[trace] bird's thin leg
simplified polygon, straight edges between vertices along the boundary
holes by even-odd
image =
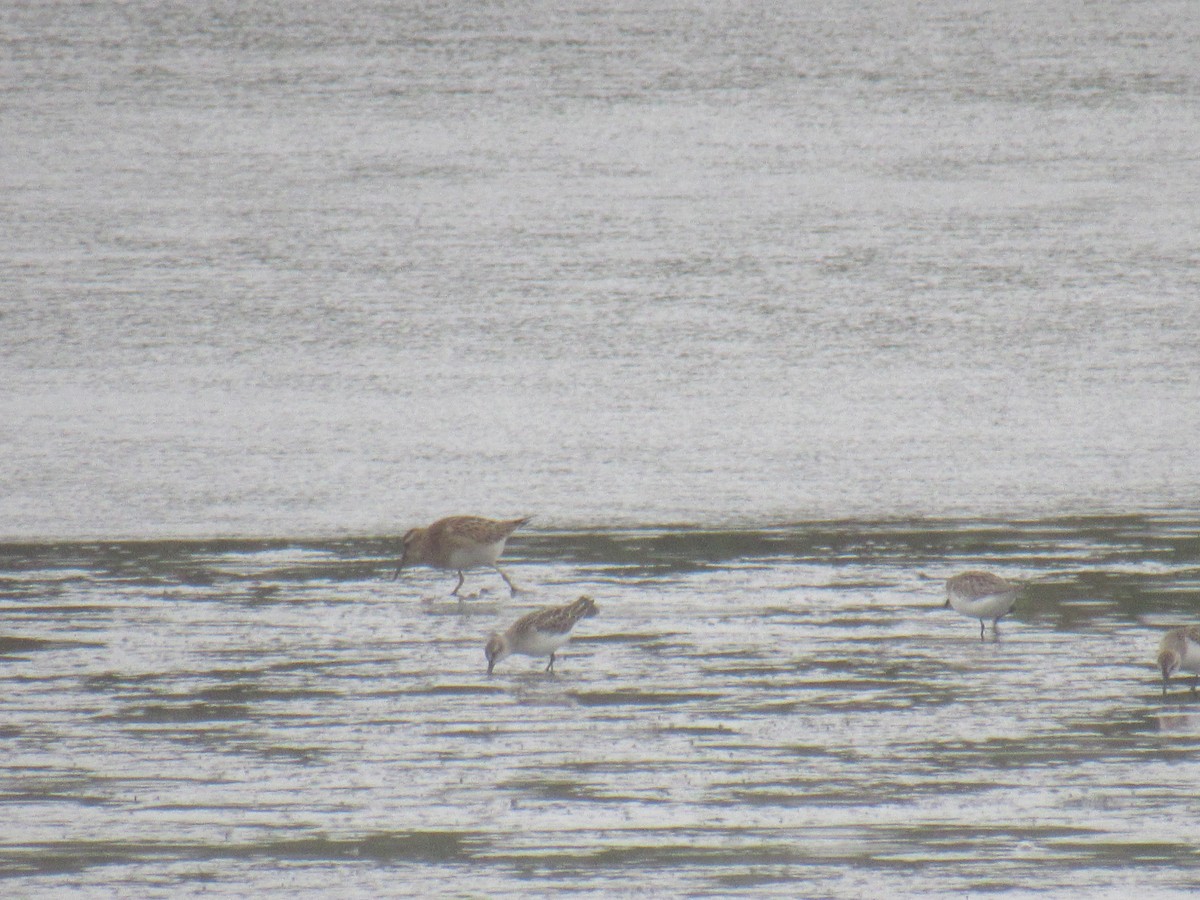
[[[464,582],[465,578],[463,571],[459,570],[458,573],[459,579],[457,584],[455,588],[451,593],[452,596],[458,596],[459,589],[461,588]]]
[[[985,628],[985,621],[981,618],[981,629],[980,636],[982,641],[984,640]]]
[[[495,569],[501,576],[510,589],[510,596],[514,596],[518,591],[518,589],[505,573],[497,566],[494,566]]]
[[[545,671],[552,672],[555,659],[555,655],[554,652],[551,652],[549,662],[547,666]]]
[[[391,579],[393,581],[397,580],[401,573],[403,567],[401,566],[397,566],[396,570]]]

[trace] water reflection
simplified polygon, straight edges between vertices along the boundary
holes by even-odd
[[[1163,712],[1156,715],[1159,730],[1164,733],[1173,734],[1200,735],[1200,711],[1194,712]]]

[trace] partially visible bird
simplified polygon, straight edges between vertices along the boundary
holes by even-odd
[[[456,597],[465,580],[464,570],[475,566],[486,566],[495,569],[502,577],[514,596],[518,589],[496,563],[504,550],[506,541],[516,529],[530,521],[531,516],[508,520],[496,520],[474,516],[453,516],[441,519],[426,527],[413,528],[404,535],[402,556],[393,579],[407,566],[424,564],[432,567],[458,572],[459,580],[451,594]]]
[[[594,601],[585,595],[566,605],[545,608],[530,613],[520,618],[502,634],[493,633],[485,645],[488,675],[492,673],[494,666],[501,660],[512,654],[519,654],[537,657],[549,655],[549,662],[545,671],[553,671],[556,651],[569,641],[571,629],[582,618],[596,616],[598,609]]]
[[[1197,683],[1200,678],[1200,625],[1174,628],[1167,632],[1161,640],[1157,661],[1163,680],[1162,693],[1166,695],[1168,678],[1182,670],[1193,674],[1191,689],[1193,694],[1197,694]]]
[[[1021,585],[988,572],[978,571],[967,571],[952,577],[946,581],[947,597],[945,606],[952,607],[961,614],[980,619],[980,638],[984,639],[985,619],[992,619],[994,633],[999,619],[1010,612],[1021,589]]]

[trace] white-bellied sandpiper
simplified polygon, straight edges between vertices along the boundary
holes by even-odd
[[[465,580],[464,569],[483,566],[494,568],[501,576],[514,596],[518,589],[497,564],[507,540],[515,530],[529,521],[529,517],[506,520],[496,520],[473,516],[453,516],[438,520],[427,527],[410,529],[403,537],[403,553],[393,579],[397,578],[404,567],[414,565],[424,565],[457,572],[460,579],[451,594],[456,597]]]
[[[1173,629],[1166,633],[1161,641],[1157,660],[1157,664],[1162,674],[1162,693],[1166,696],[1168,679],[1182,670],[1193,674],[1191,689],[1193,694],[1197,694],[1197,682],[1200,678],[1200,626],[1188,626]]]
[[[537,610],[520,618],[503,633],[494,633],[486,643],[487,673],[491,674],[495,665],[509,655],[519,654],[537,657],[549,655],[549,662],[545,671],[553,671],[556,651],[569,640],[571,630],[580,619],[597,615],[597,606],[589,596],[582,596],[569,604]]]
[[[1022,586],[991,573],[980,571],[968,571],[952,577],[946,581],[947,597],[945,606],[950,606],[960,613],[980,620],[980,638],[984,638],[985,620],[992,619],[994,633],[999,619],[1011,611]]]

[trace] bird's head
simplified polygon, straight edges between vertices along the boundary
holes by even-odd
[[[423,531],[421,528],[412,528],[402,537],[402,552],[399,567],[402,568],[407,564],[414,561],[416,546]]]
[[[1167,687],[1167,683],[1170,677],[1178,671],[1182,660],[1180,654],[1176,651],[1172,649],[1163,649],[1159,654],[1157,658],[1157,664],[1162,674],[1163,684],[1163,693],[1165,697]]]
[[[485,654],[487,661],[487,675],[491,674],[496,663],[510,654],[507,642],[503,635],[497,633],[493,633],[485,645]]]

